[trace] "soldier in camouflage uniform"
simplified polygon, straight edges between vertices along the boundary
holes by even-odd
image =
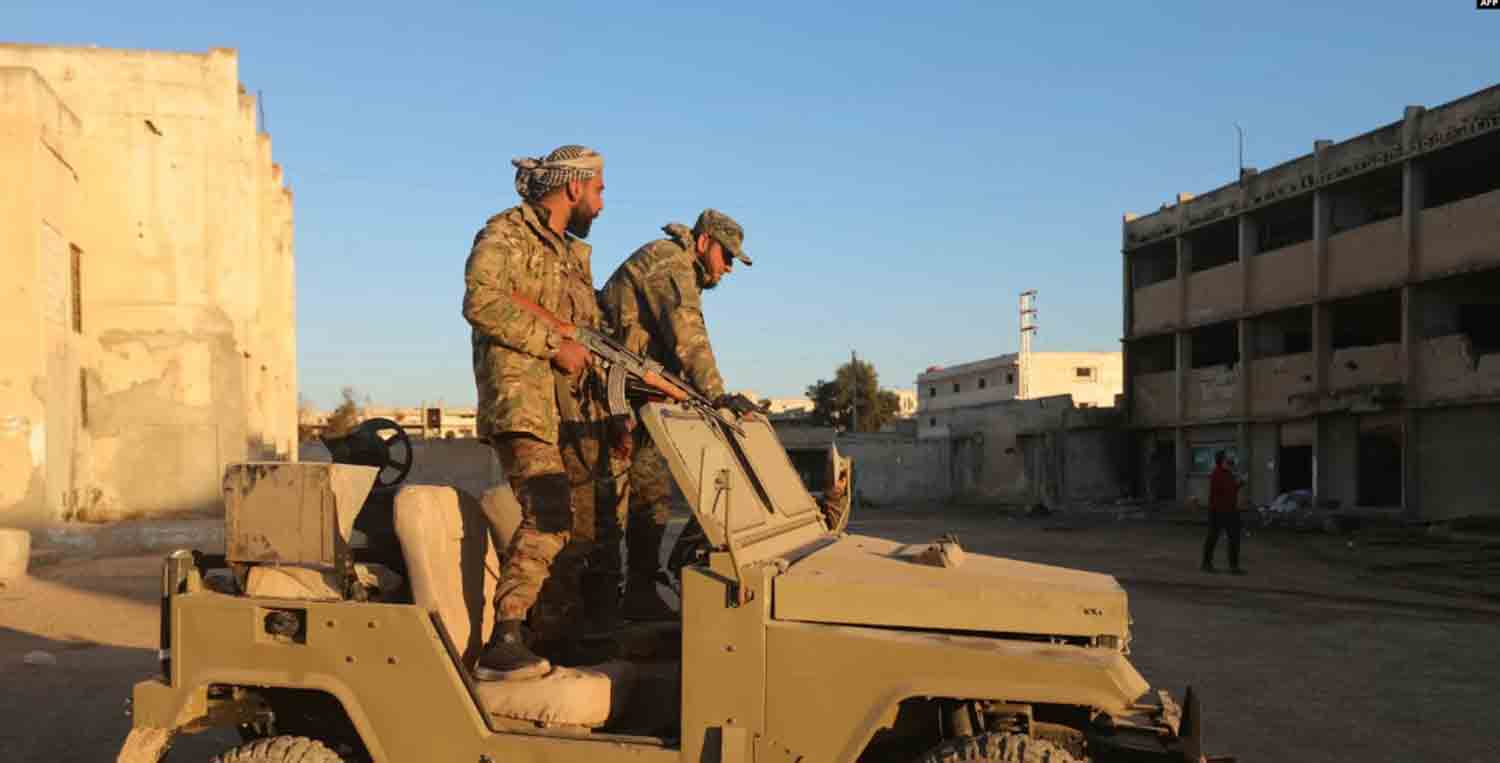
[[[755,405],[741,395],[727,395],[708,336],[702,310],[702,290],[715,288],[737,260],[751,266],[752,261],[743,251],[743,230],[731,217],[711,208],[702,212],[692,230],[676,222],[663,227],[667,237],[647,243],[630,256],[612,275],[600,293],[600,304],[618,340],[635,353],[646,355],[693,384],[704,395],[741,415],[755,411]],[[648,440],[637,441],[628,469],[628,517],[614,517],[625,525],[628,567],[622,615],[628,619],[659,620],[678,616],[656,594],[658,555],[670,509],[674,483],[663,457]],[[589,563],[590,574],[603,580],[591,588],[617,591],[621,573],[618,526],[601,522],[599,542]],[[611,602],[605,602],[599,611],[609,611]],[[644,438],[644,430],[636,429],[636,438]]]
[[[583,557],[594,535],[596,505],[610,503],[609,458],[600,452],[605,416],[586,348],[572,340],[574,326],[598,328],[600,317],[591,275],[591,248],[582,241],[603,206],[603,158],[583,146],[563,146],[542,159],[515,159],[517,190],[523,202],[492,217],[477,234],[466,265],[463,313],[472,327],[473,363],[478,394],[478,434],[494,446],[522,510],[522,520],[507,551],[495,597],[496,628],[474,671],[481,680],[521,679],[544,675],[552,666],[527,647],[520,627],[529,614],[539,637],[566,626],[578,600]],[[543,320],[516,299],[532,302],[559,320]]]

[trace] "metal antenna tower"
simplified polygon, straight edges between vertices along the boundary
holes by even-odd
[[[1036,317],[1035,298],[1037,293],[1036,289],[1029,289],[1020,293],[1019,307],[1020,319],[1020,348],[1017,379],[1018,383],[1017,399],[1028,399],[1030,390],[1028,380],[1031,363],[1032,339],[1038,327]]]

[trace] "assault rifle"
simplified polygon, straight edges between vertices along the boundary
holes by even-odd
[[[612,417],[632,417],[632,410],[627,399],[627,389],[630,381],[637,381],[639,386],[628,391],[641,391],[666,397],[671,400],[697,409],[726,425],[742,437],[745,433],[742,428],[729,417],[720,414],[714,403],[685,380],[665,370],[661,364],[632,352],[619,342],[600,332],[584,327],[566,323],[533,301],[513,292],[509,296],[518,306],[562,332],[564,336],[583,345],[606,371],[606,398],[608,410]]]

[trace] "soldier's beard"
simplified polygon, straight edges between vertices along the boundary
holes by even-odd
[[[590,232],[593,219],[597,216],[597,212],[587,209],[584,205],[580,204],[572,208],[566,228],[567,232],[579,239],[586,239]]]

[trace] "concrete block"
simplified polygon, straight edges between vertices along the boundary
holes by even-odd
[[[30,554],[31,537],[29,531],[16,529],[0,529],[0,580],[23,578],[27,570]]]

